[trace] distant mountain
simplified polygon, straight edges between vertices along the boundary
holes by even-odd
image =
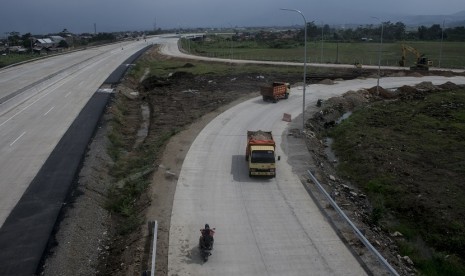
[[[442,25],[444,21],[446,28],[448,27],[465,26],[465,10],[453,14],[447,15],[425,15],[405,16],[401,21],[407,25],[420,25],[429,26],[435,24]]]

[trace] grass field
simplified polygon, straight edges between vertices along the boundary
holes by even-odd
[[[294,45],[295,47],[277,49],[275,48],[270,48],[265,44],[252,41],[242,42],[226,41],[196,42],[183,40],[182,46],[185,50],[195,54],[212,57],[259,60],[284,61],[288,61],[303,62],[303,46]],[[351,64],[359,62],[365,65],[378,65],[379,50],[380,44],[375,42],[333,42],[307,41],[307,62],[321,63],[336,63]],[[465,69],[465,43],[457,42],[444,42],[441,47],[441,42],[409,42],[404,43],[417,49],[420,53],[424,53],[429,59],[433,61],[433,66],[438,67],[441,60],[440,67]],[[382,43],[381,66],[397,66],[402,54],[401,47],[402,42],[394,43]],[[408,54],[407,59],[407,65],[413,65],[415,58],[413,54]]]
[[[13,64],[28,60],[39,57],[37,56],[39,55],[23,54],[18,54],[10,53],[12,54],[4,55],[0,55],[0,68]]]

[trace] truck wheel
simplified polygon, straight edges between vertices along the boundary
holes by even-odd
[[[284,97],[284,99],[288,99],[289,95],[287,92]]]
[[[261,97],[263,98],[263,101],[267,101],[267,97],[265,96]]]
[[[272,102],[274,103],[277,103],[277,99],[275,98],[274,97]]]
[[[252,173],[250,171],[249,173],[249,177],[252,177]]]

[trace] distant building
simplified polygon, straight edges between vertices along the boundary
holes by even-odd
[[[21,46],[11,46],[10,48],[9,46],[9,51],[15,53],[22,54],[27,52],[27,49]]]
[[[34,45],[34,46],[42,48],[47,48],[54,47],[54,42],[49,38],[42,38],[44,39],[39,39],[35,40]]]
[[[50,38],[53,42],[56,47],[60,42],[65,40],[66,39],[61,36],[50,36]]]

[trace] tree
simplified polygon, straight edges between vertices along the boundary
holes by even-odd
[[[427,34],[428,32],[427,27],[423,26],[419,26],[421,27],[418,27],[418,39],[421,40],[426,40],[427,38]]]
[[[14,32],[10,32],[8,37],[9,45],[7,46],[16,46],[20,44],[21,39],[19,35],[21,34],[18,32],[12,31]]]
[[[67,40],[61,40],[58,45],[58,47],[64,48],[68,48],[69,47],[67,42],[65,41]]]
[[[307,22],[307,39],[309,39],[317,37],[320,35],[321,35],[321,28],[319,28],[315,25],[314,21],[310,22]],[[297,33],[297,40],[303,42],[305,34],[304,35],[304,31],[306,30],[302,29]]]
[[[22,46],[25,48],[31,48],[32,50],[32,37],[31,33],[27,33],[21,36]]]
[[[313,21],[308,23],[307,24],[307,37],[310,38],[314,38],[320,36],[321,32],[321,28],[319,28]]]
[[[394,38],[397,40],[404,40],[404,39],[406,35],[406,26],[405,24],[401,22],[397,22],[396,24],[395,22],[393,33],[394,31]]]
[[[389,21],[383,23],[384,32],[383,33],[383,39],[392,41],[399,40],[403,40],[405,37],[405,31],[406,27],[404,23],[400,22],[398,22],[394,24]],[[381,31],[379,28],[379,32]]]
[[[445,32],[444,37],[451,41],[465,41],[465,27],[461,26],[461,27],[450,28],[445,30]]]
[[[420,26],[418,29],[418,36],[419,40],[437,40],[441,39],[442,35],[442,29],[440,25],[439,24],[435,24],[430,27]]]
[[[441,39],[442,31],[442,29],[440,25],[438,24],[433,24],[428,30],[429,39],[432,40],[437,40]]]

